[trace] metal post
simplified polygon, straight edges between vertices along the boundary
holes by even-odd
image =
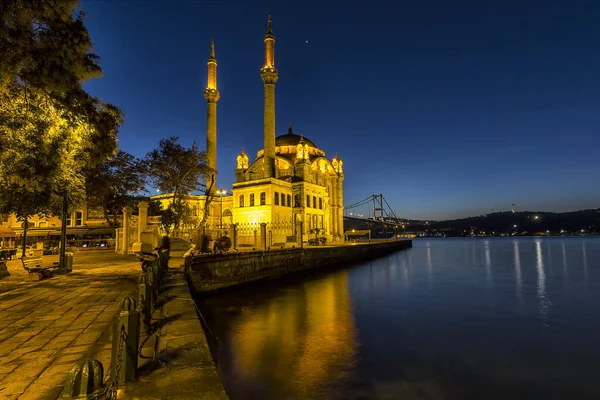
[[[111,378],[116,387],[120,384],[135,380],[138,363],[139,333],[139,314],[136,309],[136,301],[129,296],[122,299],[120,303],[114,320],[113,331],[113,337],[111,361]]]
[[[223,228],[222,219],[223,215],[222,204],[223,195],[221,193],[220,198],[220,230],[224,229]]]
[[[102,363],[97,360],[88,360],[80,360],[71,368],[64,382],[63,389],[59,398],[62,399],[99,399],[104,398],[106,388],[103,381],[104,377],[104,369]]]
[[[371,231],[369,228],[368,233],[369,245],[371,242]]]

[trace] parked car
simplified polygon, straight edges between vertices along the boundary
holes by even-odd
[[[25,250],[26,252],[26,257],[32,257],[34,256],[33,249],[31,246],[26,246]],[[18,246],[20,247],[17,247],[17,252],[16,256],[18,260],[19,259],[22,257],[22,253],[23,251],[22,246]]]

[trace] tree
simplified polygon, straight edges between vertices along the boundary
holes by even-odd
[[[66,234],[66,215],[69,204],[75,205],[83,200],[85,193],[85,178],[83,168],[92,168],[116,150],[116,134],[123,117],[119,109],[87,94],[81,86],[81,82],[101,75],[98,58],[91,50],[91,40],[83,22],[84,16],[80,9],[78,0],[4,0],[0,8],[0,116],[0,152],[2,156],[0,167],[4,176],[0,180],[0,202],[4,212],[18,212],[25,218],[42,210],[61,215],[63,222],[62,231],[61,262],[64,262],[64,241]]]
[[[174,229],[178,229],[186,214],[187,206],[186,198],[190,193],[201,191],[204,186],[201,182],[210,173],[215,173],[206,165],[206,154],[199,149],[195,141],[189,149],[178,143],[179,137],[170,137],[160,141],[159,148],[147,153],[146,158],[150,180],[154,187],[158,188],[162,193],[173,193],[170,206],[175,216],[173,223]]]
[[[88,204],[102,207],[106,221],[110,226],[118,226],[118,216],[121,210],[126,206],[134,204],[140,196],[135,196],[141,192],[145,192],[146,178],[146,166],[141,160],[123,151],[118,151],[113,157],[100,163],[97,167],[88,171],[86,179],[86,185]]]
[[[15,83],[15,76],[23,87],[42,91],[68,109],[85,109],[86,92],[81,88],[81,81],[101,76],[101,69],[98,64],[98,56],[91,52],[92,43],[84,23],[85,14],[81,10],[79,0],[3,0],[0,9],[0,60],[0,91]]]

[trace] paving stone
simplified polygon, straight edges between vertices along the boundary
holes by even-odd
[[[36,386],[34,382],[28,389],[25,393],[18,397],[18,400],[54,400],[58,398],[62,391],[62,386],[54,387],[50,387]]]
[[[5,384],[4,388],[0,389],[0,395],[2,395],[0,398],[6,398],[3,396],[18,395],[23,393],[26,389],[33,381],[33,379],[21,380],[16,381],[9,378],[4,379]]]

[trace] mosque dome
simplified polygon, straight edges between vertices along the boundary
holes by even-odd
[[[303,136],[292,133],[290,128],[287,134],[281,135],[276,137],[276,146],[297,146],[303,138],[304,143],[311,147],[318,148],[312,141]]]

